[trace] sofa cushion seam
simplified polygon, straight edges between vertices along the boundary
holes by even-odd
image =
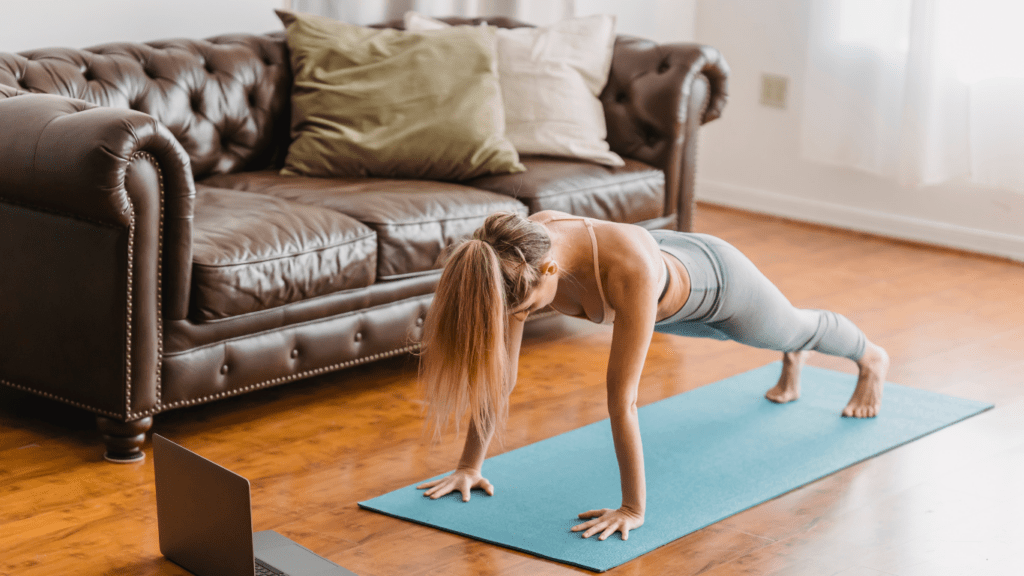
[[[383,227],[395,227],[410,226],[433,223],[448,222],[459,220],[468,220],[472,219],[485,218],[494,211],[490,211],[479,215],[462,216],[440,219],[424,220],[397,222],[384,222],[372,220],[358,220],[371,225],[375,225]],[[502,195],[502,197],[516,199],[508,196]]]
[[[585,188],[579,188],[571,190],[553,191],[547,194],[539,194],[533,197],[534,199],[547,198],[555,196],[574,196],[583,193],[598,191],[612,187],[635,183],[653,179],[659,180],[658,174],[641,175],[631,179],[626,179],[599,184]],[[664,177],[662,173],[660,180],[664,186]],[[522,197],[531,198],[523,196],[514,196],[518,198]]]
[[[360,237],[352,240],[299,252],[291,253],[284,255],[243,262],[227,264],[208,264],[194,261],[193,265],[197,267],[208,268],[226,268],[259,264],[284,260],[301,256],[345,247],[374,237],[375,234]]]

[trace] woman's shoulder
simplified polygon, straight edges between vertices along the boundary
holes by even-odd
[[[657,243],[646,228],[635,224],[609,221],[594,219],[590,219],[596,228],[600,229],[599,235],[606,237],[609,241],[617,245],[626,244],[622,248],[627,246],[646,251],[657,247]]]
[[[553,220],[564,219],[583,219],[583,217],[577,216],[567,213],[555,210],[541,210],[528,216],[528,219],[540,223],[545,223]]]
[[[606,263],[612,272],[627,278],[645,277],[653,274],[658,278],[662,277],[659,245],[647,229],[637,225],[621,223],[609,223],[613,226],[602,226],[597,235],[598,246],[602,263]]]

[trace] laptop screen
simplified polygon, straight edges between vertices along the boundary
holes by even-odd
[[[154,433],[153,445],[160,551],[169,559],[198,576],[250,576],[255,575],[250,495],[250,488],[248,480]]]

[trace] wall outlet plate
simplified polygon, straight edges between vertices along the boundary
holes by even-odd
[[[773,74],[763,73],[761,77],[761,94],[760,103],[765,106],[783,109],[787,108],[789,78],[785,76]]]

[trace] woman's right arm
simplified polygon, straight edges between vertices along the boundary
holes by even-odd
[[[455,491],[461,492],[464,502],[469,502],[472,488],[483,489],[489,496],[494,494],[493,486],[482,474],[482,466],[486,456],[490,441],[494,432],[493,428],[485,431],[485,435],[481,436],[474,421],[470,421],[463,452],[457,468],[450,476],[419,485],[417,489],[428,489],[423,495],[436,499]],[[516,381],[519,355],[523,333],[524,319],[509,315],[509,332],[507,343],[510,367],[510,377],[513,387]]]

